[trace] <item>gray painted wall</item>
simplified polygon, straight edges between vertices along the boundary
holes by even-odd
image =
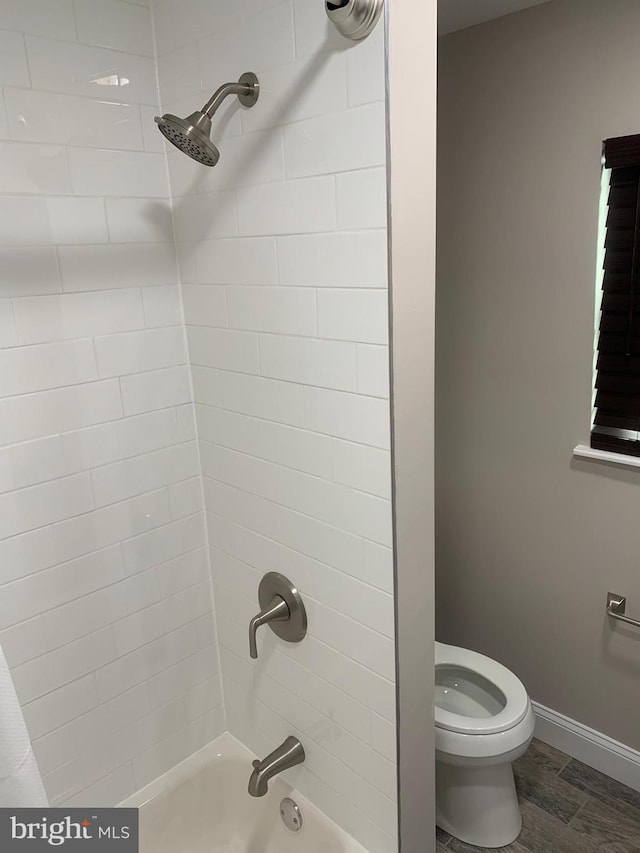
[[[437,318],[437,557],[438,639],[484,652],[503,662],[522,678],[534,699],[635,748],[640,748],[640,630],[610,628],[603,612],[608,589],[628,595],[630,612],[640,616],[640,471],[572,460],[572,447],[589,441],[594,303],[601,144],[605,137],[640,132],[640,4],[635,0],[555,0],[542,6],[445,37],[440,42],[439,121],[439,212]]]

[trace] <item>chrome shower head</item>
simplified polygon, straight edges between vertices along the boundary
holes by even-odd
[[[209,117],[202,112],[197,111],[185,119],[169,114],[154,118],[161,132],[169,142],[193,159],[202,164],[211,167],[216,166],[220,155],[218,149],[210,139],[211,121]]]
[[[170,143],[201,164],[211,167],[216,165],[220,156],[219,151],[210,138],[212,124],[211,119],[226,97],[235,93],[243,106],[250,108],[258,101],[260,88],[258,78],[250,71],[240,77],[238,83],[229,83],[220,87],[202,109],[183,119],[170,114],[154,118],[161,132]]]

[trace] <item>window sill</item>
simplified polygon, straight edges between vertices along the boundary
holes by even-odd
[[[640,468],[640,457],[632,456],[594,449],[585,445],[577,445],[573,451],[573,456],[584,459],[629,467]]]

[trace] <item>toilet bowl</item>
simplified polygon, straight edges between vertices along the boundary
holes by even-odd
[[[435,713],[437,824],[445,831],[468,844],[489,848],[503,847],[512,843],[520,834],[522,823],[511,763],[526,751],[534,733],[534,714],[524,685],[510,670],[490,658],[467,649],[436,643],[436,702]]]

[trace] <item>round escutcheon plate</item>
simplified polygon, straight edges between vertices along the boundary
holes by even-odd
[[[287,621],[275,621],[269,623],[269,627],[283,640],[294,643],[299,642],[307,635],[307,615],[301,595],[293,583],[282,574],[275,572],[270,572],[263,577],[260,583],[258,593],[260,606],[264,610],[271,605],[275,596],[279,596],[285,600],[289,609],[290,617]]]

